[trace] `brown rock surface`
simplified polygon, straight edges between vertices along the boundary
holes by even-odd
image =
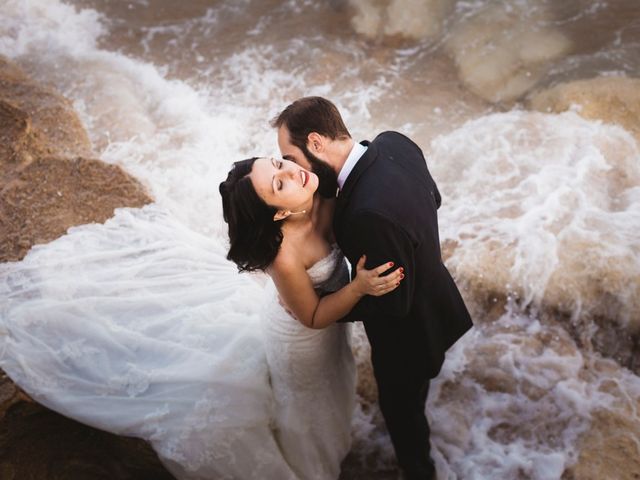
[[[590,431],[582,438],[578,463],[563,474],[563,480],[575,479],[584,480],[608,479],[625,480],[640,480],[640,448],[638,444],[638,438],[640,438],[640,427],[627,417],[604,410],[595,413]]]
[[[490,3],[475,14],[455,23],[446,39],[445,46],[457,66],[461,82],[473,93],[490,102],[508,104],[518,99],[531,90],[546,74],[550,66],[570,53],[573,48],[572,41],[558,28],[553,27],[554,19],[552,11],[541,3],[535,8],[531,8],[530,4],[519,4],[513,1],[510,8]]]
[[[0,191],[0,223],[3,233],[0,239],[0,261],[21,260],[32,245],[50,241],[64,234],[69,227],[80,224],[105,221],[112,216],[115,208],[125,206],[139,207],[150,201],[142,186],[119,167],[106,164],[98,160],[79,158],[42,157],[31,161],[25,166],[15,170],[8,180],[2,183]]]
[[[25,75],[19,67],[0,56],[0,101],[5,107],[0,108],[0,137],[3,141],[3,148],[0,152],[3,168],[6,168],[5,148],[7,142],[11,142],[18,156],[27,157],[31,155],[42,155],[70,157],[79,156],[90,156],[92,152],[91,145],[86,132],[72,106],[71,102],[54,91],[33,81]],[[11,137],[17,130],[6,130],[12,126],[20,130],[19,137]],[[20,112],[15,120],[6,114]],[[26,150],[20,147],[29,146]],[[6,112],[7,104],[10,111]]]
[[[91,154],[91,146],[86,132],[68,100],[51,90],[41,86],[30,80],[14,65],[0,57],[0,232],[0,261],[21,260],[32,245],[50,241],[62,235],[70,226],[92,222],[103,222],[112,216],[115,208],[125,206],[139,207],[151,201],[143,186],[119,167],[86,157]]]
[[[151,448],[144,442],[138,439],[116,436],[81,424],[49,410],[31,400],[0,371],[0,479],[8,480],[172,480],[172,476],[165,471]]]
[[[32,81],[15,65],[0,56],[0,262],[21,260],[33,244],[48,242],[64,234],[69,227],[88,222],[103,222],[112,216],[114,208],[128,206],[141,206],[151,201],[143,186],[119,167],[88,158],[92,152],[88,137],[70,102],[55,92]],[[113,435],[81,424],[49,410],[33,401],[0,370],[0,480],[56,480],[171,479],[148,444],[141,440]]]
[[[530,98],[528,102],[529,108],[540,111],[557,113],[569,110],[574,105],[578,105],[577,112],[585,118],[601,120],[607,123],[612,123],[620,125],[630,132],[640,141],[640,79],[615,76],[610,76],[570,82],[557,85],[547,90],[538,93]]]
[[[640,419],[637,414],[640,409],[640,398],[631,398],[616,381],[613,379],[602,384],[600,391],[613,396],[616,399],[611,408],[602,408],[592,412],[592,420],[590,428],[579,440],[579,455],[576,464],[565,471],[562,480],[592,480],[601,479],[634,480],[640,479]]]

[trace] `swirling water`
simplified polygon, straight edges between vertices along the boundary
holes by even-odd
[[[355,139],[364,139],[389,128],[407,133],[422,147],[445,199],[439,219],[448,262],[473,310],[477,327],[452,350],[430,394],[428,413],[433,426],[434,453],[441,478],[580,478],[579,465],[591,465],[594,438],[606,438],[611,419],[627,418],[625,435],[639,443],[640,381],[637,376],[637,343],[640,315],[640,153],[636,137],[621,127],[583,118],[576,111],[557,114],[525,111],[525,100],[535,92],[562,82],[597,77],[640,77],[640,8],[635,1],[463,0],[204,1],[1,0],[0,53],[14,59],[36,79],[52,85],[75,103],[100,159],[121,165],[145,183],[161,208],[195,233],[205,235],[223,252],[226,234],[216,187],[233,161],[257,154],[277,154],[275,136],[267,121],[291,100],[303,95],[326,95],[338,104]],[[395,476],[388,443],[375,408],[362,337],[357,339],[362,401],[354,422],[354,454],[345,466],[346,477]],[[619,462],[601,452],[600,462],[608,472]],[[606,347],[598,349],[598,332],[614,332]],[[638,475],[638,464],[627,458],[625,471]]]

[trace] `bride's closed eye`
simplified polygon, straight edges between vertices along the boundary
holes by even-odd
[[[274,159],[272,157],[271,161],[272,165],[277,169],[281,169],[283,164],[284,163],[280,160]],[[277,180],[275,185],[275,189],[278,191],[282,190],[283,186],[283,182],[281,180]]]

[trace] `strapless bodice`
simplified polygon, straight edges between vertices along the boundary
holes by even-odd
[[[320,296],[336,291],[349,282],[349,274],[346,262],[343,254],[336,244],[333,244],[330,253],[306,270],[311,279],[315,289]]]

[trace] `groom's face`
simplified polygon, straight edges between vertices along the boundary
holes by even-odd
[[[337,180],[337,175],[332,167],[325,161],[312,154],[307,148],[302,149],[291,143],[287,128],[283,125],[278,130],[278,142],[279,148],[284,159],[293,161],[304,168],[312,171],[319,177],[319,185],[318,192],[325,198],[334,198],[338,187]]]

